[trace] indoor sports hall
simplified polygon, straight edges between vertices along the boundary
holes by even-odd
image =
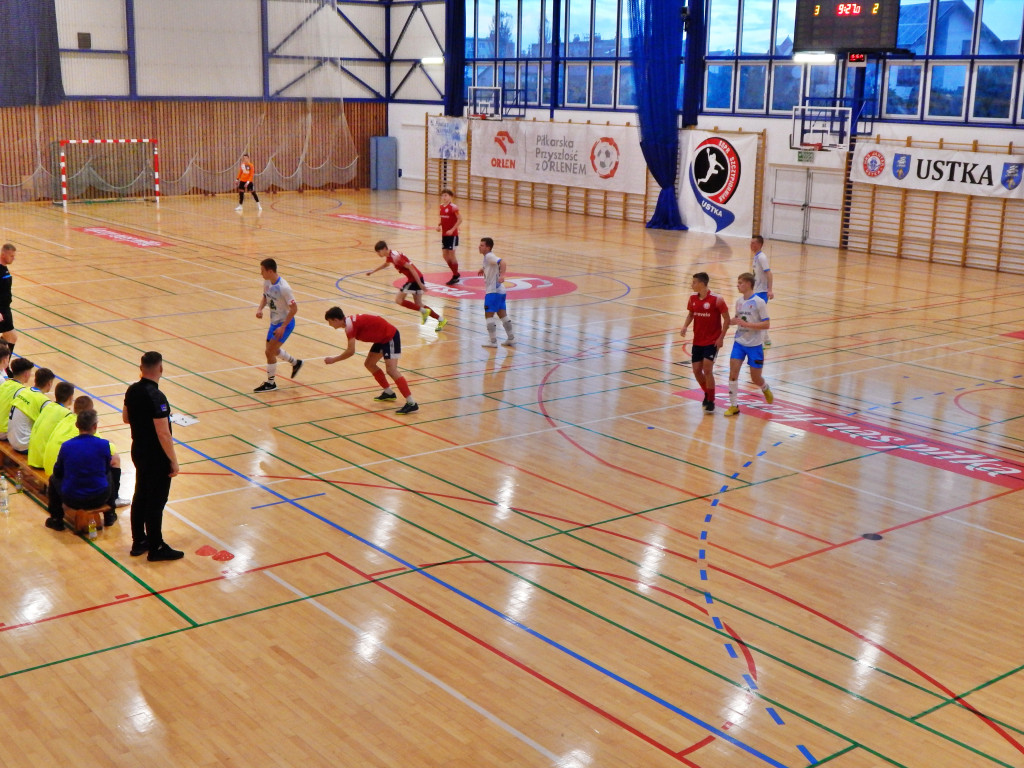
[[[1024,766],[1022,569],[1024,464],[1024,202],[1019,181],[1024,7],[1000,0],[816,4],[828,27],[804,0],[473,0],[462,2],[1,0],[7,28],[16,30],[0,82],[0,240],[17,248],[8,264],[17,358],[26,358],[90,398],[123,465],[119,497],[136,494],[131,431],[121,415],[145,351],[160,351],[178,468],[163,515],[163,537],[185,556],[166,563],[132,555],[131,505],[93,533],[52,530],[20,457],[5,442],[6,505],[0,481],[0,766],[501,766],[726,768]],[[743,364],[730,408],[730,328],[715,364],[715,410],[703,409],[684,326],[695,272],[735,315],[740,274],[750,272],[758,233],[773,276],[764,396]],[[401,334],[399,365],[420,410],[400,414],[364,365],[370,343],[333,365],[348,336],[323,318],[336,305],[348,316],[380,315]],[[271,258],[295,295],[295,327],[285,345],[302,369],[278,362],[275,390],[254,391],[267,377],[263,260]],[[480,239],[502,260],[514,345],[500,323],[489,347]],[[374,253],[379,240],[413,260],[427,284],[422,299],[446,324],[395,303],[405,278]],[[674,177],[653,172],[650,84],[671,108]],[[632,72],[662,58],[645,30],[669,11],[676,84]],[[448,187],[460,212],[457,282],[442,252],[438,205]],[[706,186],[725,167],[735,184],[728,193]],[[237,188],[246,154],[254,167],[253,190]],[[539,176],[520,175],[525,157],[546,164]]]

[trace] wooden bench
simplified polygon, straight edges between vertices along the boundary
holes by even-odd
[[[94,531],[98,532],[103,530],[105,513],[110,510],[109,504],[97,508],[84,510],[71,507],[63,503],[64,522],[66,526],[76,533],[85,534],[89,531],[90,523],[94,525]]]
[[[27,454],[18,453],[6,440],[0,440],[0,471],[7,475],[9,493],[13,491],[14,479],[20,470],[22,477],[22,485],[25,493],[43,506],[44,510],[48,508],[48,478],[43,470],[29,467],[27,463]]]

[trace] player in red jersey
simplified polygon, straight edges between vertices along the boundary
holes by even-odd
[[[396,270],[405,277],[407,282],[401,287],[395,297],[395,304],[420,312],[421,316],[421,323],[425,324],[428,318],[434,318],[438,321],[436,331],[440,332],[448,322],[439,316],[434,310],[424,305],[422,295],[426,290],[426,285],[422,273],[405,254],[390,249],[386,242],[382,240],[376,243],[374,250],[385,260],[381,265],[365,274],[369,276],[383,269],[389,264],[393,265]],[[407,293],[412,293],[414,302],[406,298]]]
[[[460,280],[459,268],[454,249],[459,245],[459,228],[463,221],[458,208],[453,202],[454,194],[451,189],[446,188],[441,191],[440,222],[436,230],[442,234],[442,256],[452,272],[452,278],[445,284],[450,286],[457,284]]]
[[[687,306],[688,314],[680,333],[681,337],[685,338],[689,324],[694,323],[694,337],[691,347],[691,359],[693,372],[698,384],[704,392],[703,407],[706,413],[713,413],[716,386],[713,369],[716,356],[723,344],[726,332],[730,325],[730,316],[727,304],[723,297],[713,295],[708,288],[709,276],[704,271],[693,274],[691,286],[695,292],[689,299]]]
[[[362,314],[346,317],[340,307],[334,306],[325,312],[325,320],[334,329],[344,328],[347,338],[347,347],[340,355],[325,357],[324,362],[329,365],[354,356],[356,340],[373,344],[363,364],[382,388],[382,393],[373,399],[377,401],[392,401],[397,399],[378,363],[383,357],[387,374],[407,401],[397,412],[401,414],[413,413],[419,410],[404,376],[399,372],[397,359],[401,352],[400,332],[384,318],[370,314]]]

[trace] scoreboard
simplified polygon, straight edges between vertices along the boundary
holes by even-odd
[[[897,49],[897,30],[899,18],[899,0],[864,0],[856,2],[842,2],[838,0],[797,0],[794,40],[794,52],[824,51],[829,52],[869,52],[892,51]]]

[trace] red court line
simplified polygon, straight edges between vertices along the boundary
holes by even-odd
[[[978,418],[984,418],[979,414],[969,410],[960,403],[961,398],[978,392],[993,391],[1006,391],[1017,392],[1016,388],[1012,387],[986,387],[984,388],[973,389],[959,393],[954,398],[954,404],[962,411]]]

